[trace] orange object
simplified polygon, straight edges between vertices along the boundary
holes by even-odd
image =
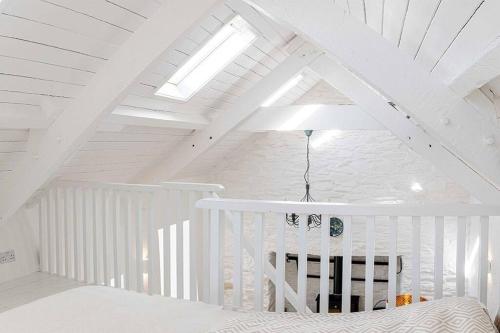
[[[396,300],[396,306],[402,306],[407,305],[412,303],[412,295],[410,294],[400,294],[402,295],[397,295]],[[427,299],[423,297],[420,297],[420,301],[423,302],[427,301]]]

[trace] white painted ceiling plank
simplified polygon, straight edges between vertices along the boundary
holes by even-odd
[[[436,11],[442,0],[419,0],[417,1],[410,1],[401,40],[399,47],[410,56],[414,59],[419,51],[421,44],[424,39],[427,30],[432,23]]]
[[[374,30],[379,33],[383,33],[383,21],[384,9],[386,0],[370,0],[366,1],[365,0],[366,16],[368,26]]]
[[[375,119],[383,125],[412,149],[432,163],[445,174],[462,186],[478,199],[485,202],[498,202],[500,194],[493,185],[479,175],[438,141],[411,120],[407,118],[405,113],[394,108],[382,96],[344,67],[327,56],[323,56],[309,66],[322,75],[324,79],[352,100]]]
[[[0,103],[0,129],[43,129],[48,127],[49,121],[41,111],[40,107],[15,104],[12,105]]]
[[[427,71],[432,71],[440,61],[466,24],[470,18],[474,15],[477,9],[484,0],[458,0],[456,1],[442,1],[441,5],[436,13],[435,17],[423,42],[416,59]]]
[[[409,6],[409,0],[385,0],[384,6],[383,27],[383,36],[394,44],[394,45],[399,46],[401,38],[404,28],[407,14]]]
[[[349,16],[328,2],[316,0],[309,1],[301,0],[288,1],[278,0],[271,1],[255,0],[247,1],[265,9],[268,14],[290,25],[339,59],[342,63],[376,90],[410,114],[414,120],[435,138],[457,155],[457,160],[461,159],[480,174],[479,178],[486,179],[498,188],[500,184],[500,155],[497,146],[484,144],[484,135],[492,136],[496,142],[500,142],[499,129],[487,119],[484,118],[459,96],[455,94],[439,80],[429,74],[420,67],[415,65],[411,59],[396,50],[378,34]],[[492,198],[486,193],[481,200]],[[449,119],[448,123],[442,119]]]
[[[49,3],[37,0],[17,0],[15,1],[9,1],[9,5],[3,10],[4,14],[20,17],[35,21],[41,23],[54,26],[84,36],[107,43],[118,45],[124,42],[132,33],[86,15],[72,11],[66,9]]]
[[[128,93],[128,88],[132,86],[144,72],[150,69],[164,54],[169,46],[182,35],[212,8],[217,0],[177,0],[166,3],[119,48],[107,65],[93,79],[68,109],[63,112],[40,139],[34,153],[40,157],[36,160],[32,154],[28,154],[9,178],[1,185],[0,200],[0,216],[5,217],[10,216],[30,198],[34,192],[52,178],[60,166],[93,134],[100,119],[113,110]],[[83,4],[85,2],[77,1],[75,3]],[[90,3],[95,1],[84,1]]]
[[[277,67],[258,84],[251,89],[244,95],[236,99],[235,106],[231,109],[221,114],[206,127],[198,132],[193,136],[184,141],[172,151],[168,153],[168,157],[160,159],[155,164],[141,172],[136,178],[142,182],[155,182],[167,180],[174,176],[198,157],[222,139],[232,130],[256,111],[269,95],[290,79],[303,70],[305,66],[318,56],[318,52],[309,46],[305,45]]]

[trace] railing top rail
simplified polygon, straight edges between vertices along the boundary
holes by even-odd
[[[196,204],[197,208],[215,209],[246,212],[275,213],[318,214],[348,216],[500,216],[500,205],[464,204],[424,204],[420,205],[382,204],[376,204],[366,205],[318,202],[310,203],[299,202],[281,201],[250,200],[209,198],[200,200]]]
[[[164,189],[175,190],[193,191],[204,192],[220,192],[224,191],[224,187],[222,185],[218,184],[193,183],[181,182],[164,182],[160,184]]]
[[[54,183],[54,185],[62,187],[75,187],[107,189],[113,189],[127,191],[138,191],[151,192],[161,188],[159,185],[138,184],[118,183],[111,183],[88,181],[70,181],[62,180]]]

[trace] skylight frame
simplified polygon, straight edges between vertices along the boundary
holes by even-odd
[[[236,15],[215,34],[196,52],[155,92],[155,95],[181,101],[188,101],[205,86],[228,65],[245,51],[258,37],[256,30],[246,21],[240,15]]]

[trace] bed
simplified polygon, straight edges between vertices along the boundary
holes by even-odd
[[[234,332],[243,333],[252,333],[261,332],[272,333],[285,332],[289,333],[308,332],[464,332],[497,332],[483,308],[476,300],[469,298],[452,298],[389,310],[341,315],[334,315],[230,311],[218,306],[157,296],[150,296],[130,291],[98,286],[86,286],[73,289],[38,300],[0,314],[0,332],[7,333],[99,332],[120,332],[205,333],[209,332],[224,333]]]

